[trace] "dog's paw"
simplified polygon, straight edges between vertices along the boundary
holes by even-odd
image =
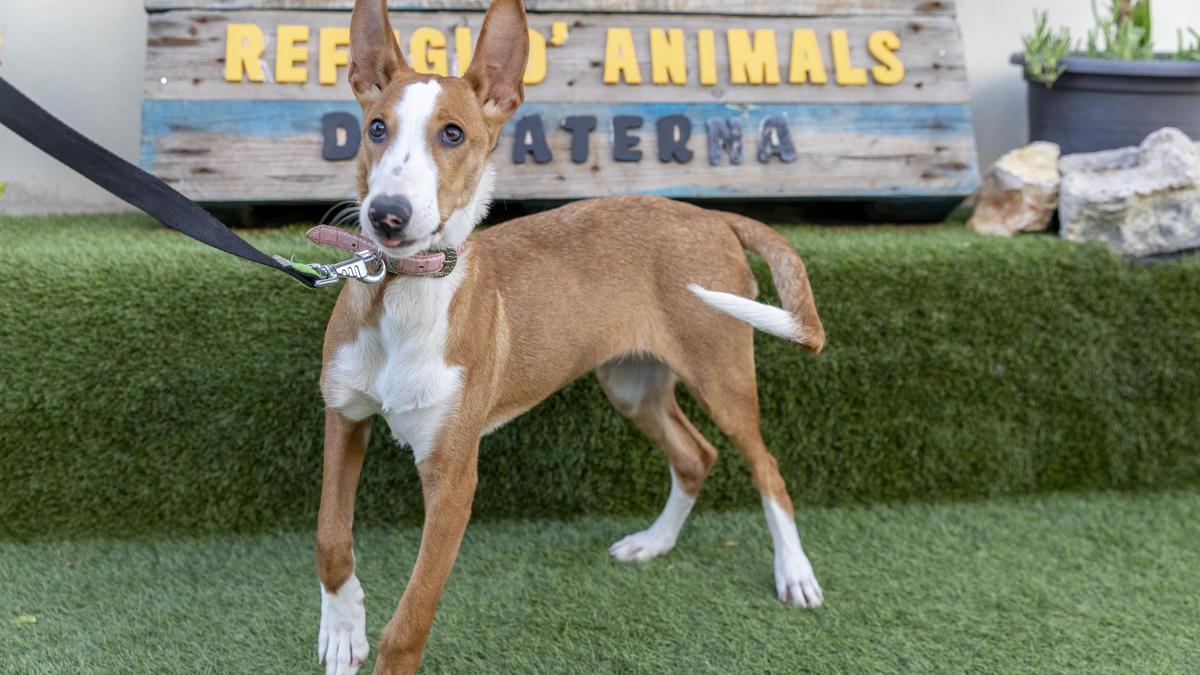
[[[803,552],[782,552],[775,555],[775,580],[778,597],[784,603],[797,607],[812,608],[819,607],[823,602],[823,594],[810,562]]]
[[[632,562],[645,561],[662,555],[670,551],[675,546],[675,538],[652,527],[646,530],[627,536],[612,545],[609,549],[610,555],[621,562]]]
[[[318,646],[318,661],[326,665],[326,675],[353,675],[364,662],[369,650],[366,634],[364,592],[356,576],[352,575],[336,593],[330,594],[322,587],[322,607]]]

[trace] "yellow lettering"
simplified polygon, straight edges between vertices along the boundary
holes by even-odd
[[[445,35],[440,30],[429,27],[420,27],[414,31],[410,39],[410,51],[413,69],[419,73],[434,74],[445,76],[449,74]]]
[[[462,76],[469,67],[472,59],[473,42],[471,28],[464,26],[460,26],[455,29],[455,48],[457,67],[457,75]]]
[[[653,84],[660,85],[671,84],[682,85],[687,83],[687,71],[685,51],[686,43],[682,29],[672,29],[665,31],[659,28],[651,28],[650,36],[652,80]]]
[[[275,82],[282,84],[302,84],[308,82],[308,70],[307,66],[308,54],[307,43],[311,32],[307,25],[281,25],[277,27],[276,69]]]
[[[350,32],[348,28],[342,27],[325,27],[320,30],[319,43],[319,76],[318,80],[321,85],[336,85],[338,81],[338,68],[349,66],[350,56],[348,48],[350,44]]]
[[[623,74],[626,83],[634,85],[640,84],[642,80],[632,33],[630,28],[610,27],[607,32],[605,54],[604,75],[603,80],[605,84],[618,84]]]
[[[905,74],[905,67],[895,54],[901,45],[900,38],[894,33],[890,31],[878,31],[871,34],[868,41],[869,52],[880,64],[872,68],[872,75],[877,83],[883,85],[896,85],[903,81]]]
[[[545,80],[547,73],[547,42],[545,36],[537,30],[530,28],[528,32],[529,38],[529,55],[526,70],[524,76],[524,84],[535,85]]]
[[[731,78],[732,84],[762,84],[777,85],[781,81],[775,35],[775,31],[768,29],[755,30],[753,42],[747,29],[730,29],[727,33]]]
[[[712,86],[718,83],[715,41],[715,32],[710,29],[700,29],[697,34],[697,43],[699,67],[699,78],[701,86]]]
[[[262,64],[262,59],[266,45],[265,35],[259,25],[231,23],[227,27],[227,47],[225,63],[225,77],[228,82],[242,82],[247,75],[251,82],[265,82],[266,78]]]
[[[867,82],[867,73],[865,68],[853,66],[849,45],[848,36],[846,30],[832,30],[831,35],[831,41],[835,72],[836,84],[843,86],[865,86]]]
[[[811,29],[796,29],[793,34],[789,78],[789,82],[795,84],[803,84],[809,82],[822,86],[828,82],[828,76],[815,31]]]
[[[569,29],[568,24],[564,21],[556,21],[552,22],[550,44],[555,47],[559,47],[565,45],[569,38]]]

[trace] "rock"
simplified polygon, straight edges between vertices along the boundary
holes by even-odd
[[[1117,149],[1095,152],[1074,154],[1063,156],[1060,160],[1058,166],[1059,173],[1063,176],[1076,173],[1135,168],[1141,163],[1142,152],[1140,147],[1126,147]]]
[[[1075,242],[1101,241],[1118,253],[1136,257],[1168,253],[1200,247],[1200,148],[1178,129],[1166,128],[1149,135],[1139,147],[1064,157],[1059,166],[1063,175],[1060,215],[1062,237]]]
[[[967,226],[973,231],[982,234],[1010,236],[1018,232],[1031,232],[1045,230],[1049,225],[1058,201],[1060,178],[1057,166],[1060,155],[1060,146],[1047,142],[1036,142],[1026,147],[1012,151],[1001,157],[988,173],[976,198],[976,208]]]

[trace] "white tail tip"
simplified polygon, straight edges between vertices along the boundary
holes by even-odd
[[[757,302],[734,294],[707,290],[696,283],[688,284],[688,289],[710,307],[746,323],[757,329],[784,339],[803,344],[806,334],[804,327],[797,322],[792,314],[784,309]]]

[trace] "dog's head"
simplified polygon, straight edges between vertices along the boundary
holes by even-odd
[[[430,248],[459,245],[486,213],[494,181],[488,157],[497,144],[501,129],[524,100],[523,78],[529,51],[527,20],[522,0],[494,0],[487,12],[471,63],[460,78],[417,73],[406,64],[387,15],[386,0],[356,0],[351,26],[350,84],[364,112],[364,136],[359,158],[360,223],[364,233],[391,256],[407,256]]]

